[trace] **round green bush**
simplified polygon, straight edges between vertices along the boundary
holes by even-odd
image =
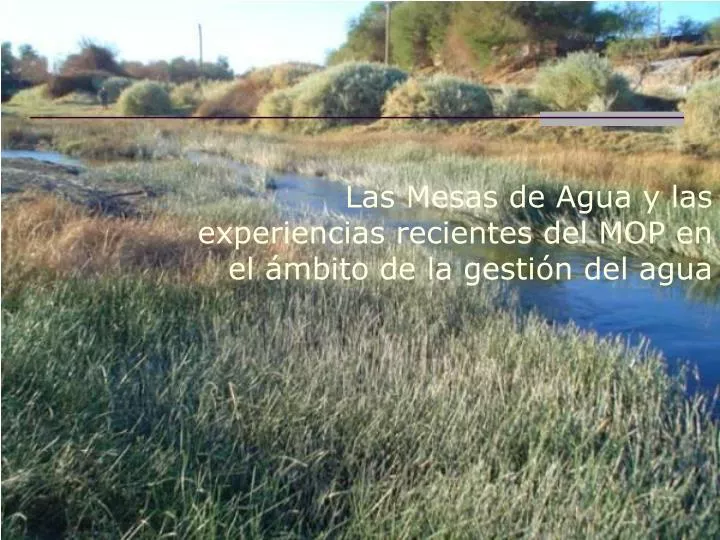
[[[189,81],[173,87],[170,92],[171,103],[178,108],[197,108],[204,98],[204,91],[203,87],[199,81]]]
[[[116,102],[123,91],[127,88],[132,85],[134,81],[132,79],[124,77],[110,77],[104,81],[102,85],[106,90],[108,94],[108,101],[112,103]]]
[[[425,79],[411,79],[399,86],[388,95],[383,110],[385,116],[428,116],[432,117],[453,116],[460,116],[483,117],[492,116],[493,111],[491,99],[486,89],[482,86],[456,77],[443,75],[438,75]]]
[[[257,112],[257,116],[282,117],[293,115],[293,102],[297,94],[297,89],[292,87],[276,90],[264,96],[258,105]],[[272,131],[281,131],[288,128],[290,120],[279,118],[277,119],[262,119],[260,125]]]
[[[287,63],[279,64],[251,70],[243,76],[259,85],[269,87],[275,89],[283,89],[292,86],[296,84],[309,75],[320,71],[321,67],[314,64],[298,62],[289,62]]]
[[[120,109],[123,114],[149,116],[170,114],[173,109],[168,91],[161,84],[149,81],[138,82],[127,88],[122,92],[118,100],[118,104]]]
[[[568,55],[565,59],[541,68],[535,82],[535,96],[542,102],[549,104],[552,109],[570,111],[585,111],[591,108],[596,110],[602,106],[607,110],[624,110],[632,107],[633,95],[625,78],[619,74],[614,73],[610,61],[593,52],[581,52]]]
[[[680,107],[685,117],[684,123],[680,133],[684,142],[690,144],[697,143],[704,144],[720,140],[720,76],[716,78],[693,85],[687,95],[685,102]]]
[[[523,91],[514,88],[504,87],[492,96],[493,107],[493,111],[496,116],[529,116],[538,114],[548,109],[546,105],[536,98],[527,94]]]
[[[358,117],[377,118],[381,116],[383,104],[387,93],[396,86],[407,79],[407,74],[399,69],[381,64],[352,62],[335,66],[324,71],[309,75],[296,85],[289,88],[289,93],[269,98],[263,106],[263,110],[280,109],[287,111],[288,107],[284,100],[288,99],[291,103],[292,116],[328,116],[334,119],[317,119],[287,122],[287,127],[304,132],[316,132],[331,126],[350,123],[345,117]]]

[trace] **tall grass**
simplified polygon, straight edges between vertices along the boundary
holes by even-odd
[[[680,227],[708,227],[710,231],[720,231],[720,211],[716,205],[708,209],[683,209],[675,207],[671,198],[661,194],[652,214],[648,214],[640,186],[625,185],[615,188],[630,191],[631,205],[629,209],[613,208],[585,216],[565,203],[559,210],[556,204],[561,187],[568,183],[576,199],[580,190],[600,190],[606,194],[609,187],[587,178],[562,178],[522,163],[444,153],[416,144],[395,145],[391,148],[374,146],[359,148],[347,148],[341,153],[315,149],[309,152],[297,152],[291,144],[283,144],[270,140],[248,139],[235,143],[218,143],[210,137],[205,142],[210,149],[216,144],[223,144],[224,151],[241,161],[258,164],[272,169],[293,170],[310,175],[320,171],[353,184],[381,190],[390,189],[402,199],[410,187],[419,188],[427,185],[430,190],[497,191],[499,201],[507,203],[510,193],[524,185],[544,192],[546,204],[536,212],[519,212],[508,204],[500,204],[494,209],[460,210],[469,219],[493,220],[500,223],[527,223],[540,233],[557,219],[577,224],[589,218],[590,246],[595,250],[636,255],[662,260],[677,256],[703,260],[715,265],[720,264],[720,245],[716,234],[712,236],[709,243],[685,244],[677,241],[676,232]],[[596,244],[602,221],[638,221],[647,224],[652,220],[662,221],[667,227],[665,235],[653,244]],[[676,181],[679,189],[695,189],[680,179]]]
[[[371,282],[359,287],[328,284],[250,282],[236,288],[166,285],[128,278],[56,282],[44,290],[30,289],[6,301],[3,340],[3,517],[5,530],[32,535],[230,537],[290,536],[396,537],[441,536],[616,536],[711,537],[719,533],[717,425],[710,423],[700,397],[686,402],[677,383],[667,377],[658,358],[569,328],[554,329],[532,316],[521,320],[490,305],[490,293],[452,286],[436,287]]]
[[[685,123],[679,133],[680,138],[685,146],[697,145],[708,146],[716,143],[720,136],[720,76],[711,80],[698,83],[692,87],[682,107],[685,117]]]
[[[280,220],[262,201],[244,198],[237,169],[181,163],[112,165],[93,174],[89,182],[150,186],[161,194],[142,220],[99,218],[54,200],[15,201],[3,216],[2,525],[7,536],[132,538],[389,537],[710,537],[720,535],[719,431],[702,396],[686,397],[681,380],[669,377],[659,355],[574,329],[549,325],[532,314],[522,317],[506,307],[493,286],[466,287],[459,282],[431,283],[423,275],[413,283],[380,281],[377,268],[394,255],[426,269],[426,252],[395,247],[319,249],[314,255],[366,260],[372,272],[364,283],[202,280],[198,273],[205,247],[185,236],[199,224],[267,225]],[[398,185],[419,171],[403,161],[421,157],[402,148],[391,150],[388,163],[367,167],[369,153],[358,152],[344,170],[370,175],[398,163]],[[435,183],[448,171],[478,185],[476,163],[434,159],[426,171]],[[258,153],[263,147],[242,143],[232,150]],[[486,181],[502,168],[489,162]],[[9,272],[25,264],[34,273]]]

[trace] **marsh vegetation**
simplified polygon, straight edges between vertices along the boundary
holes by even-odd
[[[238,188],[237,172],[220,165],[193,165],[171,158],[163,161],[107,164],[84,175],[89,185],[152,188],[160,196],[137,203],[137,217],[114,217],[46,195],[27,193],[6,199],[3,220],[3,411],[4,415],[3,518],[7,530],[36,536],[83,535],[154,537],[159,535],[202,536],[471,536],[480,529],[490,535],[612,535],[709,536],[719,533],[717,431],[707,396],[686,394],[681,378],[669,375],[663,359],[649,350],[507,309],[492,284],[469,288],[459,283],[387,282],[373,276],[390,255],[420,261],[428,254],[420,248],[346,246],[332,255],[362,256],[374,270],[362,284],[294,281],[236,283],[226,278],[227,263],[248,253],[201,245],[195,236],[200,224],[254,225],[278,222],[277,207]],[[519,166],[410,148],[383,153],[367,150],[331,157],[299,159],[303,146],[231,136],[218,148],[220,134],[185,135],[166,143],[166,154],[207,146],[247,162],[279,165],[291,159],[301,171],[319,167],[327,174],[358,182],[407,182],[421,174],[429,182],[450,178],[480,186],[518,180]],[[254,257],[298,261],[322,254],[323,248],[276,247],[271,251],[254,247]],[[260,190],[262,180],[250,176],[243,183]],[[421,151],[425,168],[415,169]]]
[[[371,63],[350,63],[328,69],[296,64],[251,72],[234,82],[117,83],[118,103],[106,111],[85,94],[49,99],[42,87],[19,92],[3,110],[2,149],[53,150],[82,159],[86,169],[3,160],[2,281],[3,528],[17,537],[198,538],[534,537],[711,538],[720,535],[720,433],[712,391],[696,392],[692,372],[672,366],[655,346],[521,306],[517,297],[493,282],[381,280],[380,265],[392,257],[426,268],[433,251],[410,244],[315,246],[280,242],[235,246],[200,242],[202,227],[243,228],[299,223],[324,228],[356,222],[326,203],[336,190],[448,193],[498,193],[498,201],[522,185],[542,191],[550,203],[535,213],[503,205],[459,205],[411,216],[418,222],[480,227],[488,221],[528,228],[531,240],[557,219],[586,226],[592,239],[613,219],[648,222],[636,204],[645,189],[659,191],[655,213],[670,228],[689,226],[720,230],[717,190],[720,168],[712,123],[697,122],[682,137],[672,130],[541,129],[530,120],[477,123],[372,122],[344,127],[333,121],[62,121],[26,120],[28,113],[111,114],[115,111],[212,116],[297,115],[465,114],[532,114],[545,105],[542,90],[489,87],[475,80],[409,73]],[[251,257],[260,266],[271,260],[293,264],[334,257],[365,261],[370,271],[363,281],[232,280],[228,265]],[[601,254],[708,265],[717,274],[720,256],[717,239],[692,246],[670,240],[617,246]],[[552,95],[590,108],[627,89],[598,56],[584,56],[547,74],[553,87],[570,69],[603,68],[576,96]],[[701,307],[671,304],[693,333],[682,336],[712,349],[711,328],[691,326],[700,318],[717,322],[712,300]],[[717,113],[717,99],[709,83],[698,87],[685,104],[689,119]],[[710,201],[711,207],[689,212],[673,202],[679,190]],[[607,191],[627,193],[628,209],[602,204]],[[587,313],[563,296],[554,306],[566,316]],[[316,204],[314,213],[297,204],[300,197]],[[410,48],[397,51],[412,65]],[[354,38],[339,58],[359,44]],[[711,283],[706,298],[718,298]]]

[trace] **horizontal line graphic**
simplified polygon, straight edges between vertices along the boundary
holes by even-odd
[[[474,121],[509,120],[540,120],[542,125],[592,125],[590,124],[573,124],[545,123],[549,121],[605,121],[609,120],[625,122],[619,125],[654,125],[652,124],[636,124],[632,122],[638,121],[675,122],[671,124],[653,124],[657,125],[678,125],[682,123],[683,117],[682,113],[660,113],[656,112],[648,113],[631,112],[621,113],[571,113],[563,112],[555,113],[543,112],[538,116],[383,116],[379,117],[371,116],[225,116],[172,116],[168,115],[150,116],[120,115],[95,116],[83,115],[33,115],[28,118],[38,120],[181,120],[185,121],[200,120],[336,120],[340,121],[393,120],[470,120]]]
[[[649,112],[645,113],[639,112],[626,113],[610,112],[594,113],[580,112],[576,113],[564,112],[540,112],[540,122],[541,126],[555,127],[560,126],[605,126],[612,127],[677,126],[683,125],[684,114],[676,112]]]

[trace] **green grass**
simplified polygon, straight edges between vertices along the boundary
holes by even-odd
[[[42,85],[19,91],[8,103],[3,103],[2,108],[3,117],[7,114],[20,116],[39,115],[48,115],[52,116],[63,115],[96,115],[101,116],[110,115],[115,113],[112,107],[104,108],[94,96],[77,92],[58,99],[52,99],[45,94],[46,86]]]
[[[385,246],[371,249],[355,247],[316,251],[317,255],[360,258],[370,263],[372,277],[360,284],[321,282],[178,283],[141,271],[59,280],[36,276],[11,285],[3,297],[2,376],[3,449],[2,520],[7,536],[99,538],[422,537],[668,537],[708,538],[720,535],[720,433],[703,397],[686,397],[681,379],[668,376],[660,356],[566,326],[550,326],[534,315],[517,316],[492,285],[469,289],[460,283],[386,282],[377,279],[378,264],[394,255],[425,268],[425,251]],[[184,216],[199,223],[270,224],[279,219],[265,201],[245,198],[238,190],[238,177],[227,167],[170,162],[108,165],[92,173],[91,182],[151,186],[163,194],[149,205],[152,213]],[[424,172],[464,172],[469,182],[483,169],[447,159]],[[389,159],[411,159],[406,150],[394,150]],[[410,180],[415,171],[406,164],[396,169]],[[237,140],[253,151],[250,140]]]
[[[567,328],[551,328],[533,316],[519,319],[492,306],[493,291],[370,282],[361,287],[323,284],[253,282],[236,287],[169,286],[128,277],[123,279],[55,283],[43,290],[29,290],[5,302],[3,348],[3,520],[7,531],[48,534],[154,537],[173,534],[192,538],[285,536],[398,537],[546,536],[709,537],[719,533],[717,425],[710,423],[699,397],[686,402],[677,383],[667,377],[658,358]]]
[[[426,252],[385,247],[377,249],[344,248],[319,254],[370,259],[374,277],[361,284],[285,282],[191,283],[139,271],[62,280],[40,274],[21,279],[4,271],[2,392],[3,432],[2,523],[8,537],[150,538],[331,537],[451,538],[526,537],[712,538],[720,535],[720,432],[702,397],[686,397],[681,380],[668,376],[660,356],[566,326],[550,326],[534,315],[518,316],[503,303],[494,287],[467,288],[458,283],[386,283],[374,276],[379,262],[395,255],[414,258],[423,269]],[[557,176],[512,163],[443,152],[411,143],[343,149],[304,147],[291,139],[248,135],[212,127],[176,132],[157,124],[91,126],[73,123],[3,131],[3,140],[39,142],[85,157],[131,157],[157,160],[107,164],[91,172],[88,180],[99,185],[150,187],[161,196],[147,202],[147,214],[180,216],[200,225],[271,224],[280,218],[268,201],[252,196],[263,189],[264,176],[240,173],[223,164],[197,166],[174,159],[189,149],[205,150],[271,169],[325,174],[365,187],[398,190],[427,183],[433,189],[496,189],[503,194],[525,182],[552,195],[559,189]],[[624,247],[627,252],[656,259],[679,255],[720,263],[717,244],[692,251],[670,242],[655,246]],[[706,225],[720,231],[718,210],[680,213],[663,201],[659,215],[670,225]],[[488,213],[464,213],[461,218],[528,223],[540,230],[555,214],[518,214],[503,207]],[[615,215],[600,212],[592,216],[594,225]],[[585,177],[576,186],[590,187],[595,182]],[[649,219],[630,212],[625,219]]]
[[[319,171],[332,177],[369,188],[388,189],[401,193],[411,186],[427,185],[432,189],[475,190],[497,190],[503,200],[510,191],[525,183],[545,192],[549,201],[555,198],[563,182],[568,181],[576,192],[582,189],[629,189],[633,195],[633,209],[626,211],[599,212],[590,217],[592,238],[597,238],[601,220],[647,221],[658,220],[667,225],[667,234],[655,245],[608,244],[591,248],[617,254],[626,254],[661,260],[674,257],[682,257],[708,262],[717,267],[720,262],[720,248],[716,233],[706,245],[683,245],[676,241],[675,232],[680,226],[707,227],[712,231],[720,231],[720,212],[715,204],[711,209],[694,211],[673,208],[669,199],[663,195],[653,215],[647,215],[640,190],[631,183],[609,187],[597,178],[562,178],[557,174],[518,163],[439,150],[426,145],[410,142],[345,148],[341,151],[318,144],[308,147],[289,138],[196,126],[182,132],[167,130],[160,125],[147,123],[117,125],[112,131],[79,123],[36,127],[18,122],[3,130],[4,146],[23,146],[27,140],[31,146],[46,137],[59,151],[91,158],[156,158],[181,157],[187,149],[207,151],[273,170],[292,171],[313,175]],[[492,212],[477,212],[459,217],[472,220],[493,220],[511,223],[529,223],[539,232],[557,217],[577,223],[582,216],[568,207],[559,212],[552,208],[531,214],[521,214],[505,205]],[[712,164],[705,170],[699,163],[679,170],[676,165],[665,171],[667,178],[653,185],[651,189],[668,189],[668,184],[695,191],[709,186],[698,186],[692,176],[697,169],[705,176],[712,175]],[[249,183],[256,189],[263,183],[257,177]]]
[[[275,170],[291,170],[310,175],[319,171],[352,184],[380,190],[389,189],[398,194],[407,193],[409,187],[419,188],[426,184],[431,190],[496,190],[499,201],[507,201],[510,193],[525,184],[529,190],[536,189],[543,191],[548,205],[539,211],[522,211],[501,203],[493,210],[463,210],[456,217],[467,220],[493,220],[499,223],[528,224],[538,233],[558,219],[578,225],[585,218],[589,218],[590,246],[593,250],[640,256],[658,260],[681,257],[705,261],[717,268],[720,263],[720,246],[716,233],[720,228],[720,212],[716,203],[709,209],[688,209],[674,208],[671,198],[661,195],[652,214],[647,214],[647,205],[640,189],[630,186],[609,187],[588,179],[576,179],[568,181],[574,193],[584,190],[628,190],[631,194],[631,208],[599,210],[585,216],[566,204],[558,209],[554,204],[564,183],[555,175],[516,163],[493,159],[466,156],[439,151],[416,144],[397,144],[390,148],[385,146],[350,149],[341,153],[316,149],[312,152],[298,152],[293,144],[270,139],[247,137],[231,140],[211,135],[189,144],[203,150],[221,152],[242,162],[253,163]],[[660,221],[668,228],[666,234],[654,244],[607,243],[603,245],[597,244],[600,226],[601,222]],[[682,226],[709,228],[713,235],[709,243],[683,244],[677,241],[675,232]],[[681,179],[675,182],[679,189],[698,190],[694,185],[684,185]]]

